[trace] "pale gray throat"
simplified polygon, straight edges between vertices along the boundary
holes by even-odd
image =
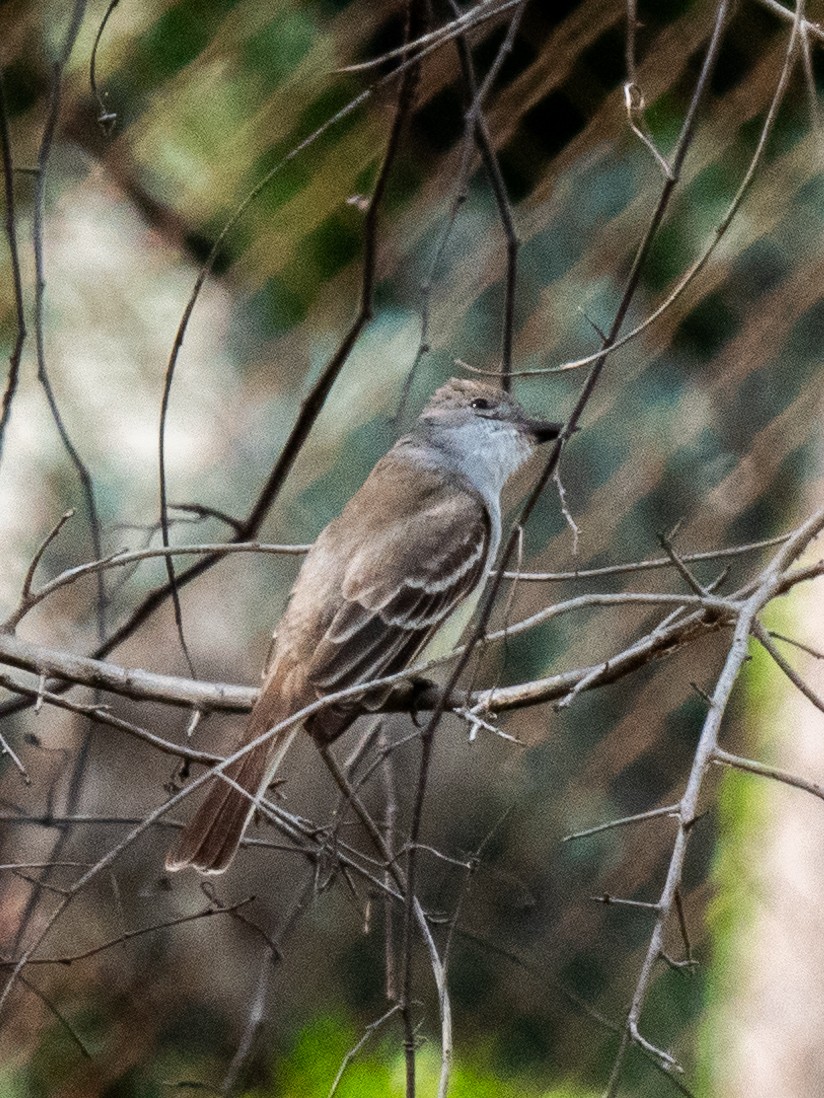
[[[496,557],[501,537],[501,492],[508,479],[529,457],[533,448],[529,441],[514,425],[501,421],[474,418],[458,425],[433,424],[420,420],[413,433],[398,442],[395,446],[410,463],[456,475],[468,488],[479,496],[489,516],[491,531],[487,568],[491,567]]]

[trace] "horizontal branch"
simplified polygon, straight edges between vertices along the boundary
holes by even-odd
[[[540,572],[506,571],[505,578],[530,582],[568,582],[591,578],[599,578],[643,571],[670,568],[675,567],[671,555],[612,565],[561,572]],[[787,541],[791,535],[787,533],[773,537],[735,546],[712,550],[679,554],[681,561],[688,563],[699,561],[713,561],[743,555],[747,553],[779,545]]]
[[[51,579],[36,591],[32,590],[33,575],[43,551],[72,512],[67,512],[34,556],[24,583],[22,595],[18,606],[2,626],[8,630],[14,629],[31,609],[57,590],[67,586],[86,576],[99,574],[108,569],[117,568],[154,559],[167,559],[174,556],[203,556],[248,553],[276,555],[305,555],[312,546],[305,544],[274,544],[255,541],[154,547],[137,550],[122,549],[100,559],[83,563],[68,569]]]
[[[0,686],[35,701],[35,712],[44,703],[85,717],[143,740],[162,752],[178,758],[211,766],[222,760],[222,756],[197,750],[187,745],[166,740],[152,732],[112,714],[107,706],[76,703],[39,685],[33,686],[19,682],[11,675],[0,672]],[[0,748],[16,759],[5,741],[0,736]]]
[[[193,913],[179,916],[138,929],[127,931],[110,940],[77,953],[52,956],[34,957],[28,959],[27,965],[69,965],[98,955],[103,952],[141,937],[163,930],[175,928],[184,924],[205,919],[217,915],[231,914],[250,904],[254,897],[248,897],[225,907],[213,900],[203,909]],[[2,958],[0,962],[0,968],[12,967],[18,962],[14,959]]]
[[[101,689],[139,700],[152,700],[206,711],[215,710],[244,712],[250,709],[257,695],[255,688],[229,684],[204,682],[137,669],[132,669],[25,641],[10,633],[0,632],[0,663],[26,670],[44,678],[55,678],[81,685]]]
[[[154,701],[201,711],[248,712],[258,695],[258,688],[227,683],[208,682],[121,666],[23,640],[11,633],[0,632],[0,662],[38,675],[41,680],[57,679],[110,692],[137,700]],[[701,609],[654,630],[607,660],[594,665],[511,686],[469,692],[454,690],[446,702],[448,708],[476,707],[501,712],[563,698],[584,680],[588,688],[613,682],[641,666],[691,641],[698,635],[719,628],[717,614]],[[435,660],[363,685],[363,689],[379,685],[398,685],[399,689],[390,695],[382,709],[388,712],[407,711],[413,703],[417,711],[433,710],[443,703],[442,688],[433,682],[413,691],[403,688],[404,684],[425,674],[445,660]],[[347,692],[355,698],[359,689]]]

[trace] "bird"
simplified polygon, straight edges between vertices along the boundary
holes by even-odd
[[[305,557],[275,635],[268,669],[236,751],[327,695],[404,670],[461,605],[480,590],[495,561],[502,535],[501,490],[540,444],[560,438],[565,424],[532,418],[507,391],[473,379],[453,378],[436,390],[409,431],[377,463],[337,517],[324,528]],[[224,769],[233,785],[216,775],[208,794],[167,855],[165,868],[172,872],[191,866],[203,874],[220,874],[230,866],[256,805],[273,779],[301,723],[288,724]],[[363,711],[379,709],[392,689],[385,686],[315,711],[302,724],[321,745],[335,741]]]

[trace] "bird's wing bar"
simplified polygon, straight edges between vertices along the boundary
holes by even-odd
[[[458,491],[444,504],[443,498],[414,518],[387,532],[379,559],[379,567],[375,567],[375,549],[354,555],[343,584],[344,599],[314,653],[307,674],[312,685],[323,694],[398,671],[410,661],[450,612],[474,589],[483,576],[490,545],[490,522],[485,509],[478,499]]]

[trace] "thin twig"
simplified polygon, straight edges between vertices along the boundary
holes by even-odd
[[[328,1098],[334,1098],[346,1070],[374,1034],[400,1010],[400,1005],[395,1003],[380,1017],[366,1027],[362,1036],[353,1047],[348,1050],[344,1057],[329,1091]]]
[[[819,168],[824,161],[824,122],[819,103],[818,89],[815,77],[810,37],[806,30],[802,28],[801,41],[802,62],[806,87],[812,132],[818,144],[819,156]]]
[[[534,582],[539,581],[568,582],[583,579],[596,578],[670,567],[674,567],[673,559],[669,556],[594,568],[563,572],[520,572],[507,571],[504,577]],[[791,534],[783,534],[772,538],[760,540],[742,545],[680,555],[681,562],[690,563],[700,561],[711,561],[739,555],[782,544],[788,540]]]
[[[56,539],[66,522],[76,514],[75,509],[68,509],[61,517],[36,550],[33,556],[24,579],[21,595],[21,603],[27,603],[31,598],[31,588],[35,572],[48,546]]]
[[[639,86],[632,80],[628,80],[624,85],[624,96],[628,122],[633,132],[650,152],[661,170],[665,178],[672,178],[672,169],[668,161],[659,150],[651,136],[644,115],[646,104],[645,99]]]
[[[475,7],[450,23],[445,24],[435,30],[419,36],[406,45],[385,51],[378,57],[362,62],[340,67],[337,71],[341,73],[355,73],[381,67],[388,61],[401,57],[408,58],[414,63],[418,63],[430,53],[477,26],[504,13],[523,2],[523,0],[506,0],[493,7],[491,0],[481,0]]]
[[[767,778],[807,792],[824,801],[824,787],[810,780],[791,773],[785,770],[732,754],[716,746],[711,760],[717,764],[726,766]]]
[[[617,350],[637,338],[670,309],[706,266],[730,227],[755,177],[760,165],[792,72],[800,38],[796,19],[779,79],[753,155],[736,192],[703,251],[682,276],[661,304],[639,324],[612,343],[611,350]],[[514,373],[513,377],[526,377],[565,372],[578,369],[597,362],[601,351],[551,367],[533,368]],[[677,155],[671,168],[677,177],[680,173]]]
[[[94,1058],[92,1053],[70,1022],[53,1001],[41,990],[35,986],[31,980],[23,976],[20,982],[35,996],[40,1000],[47,1009],[58,1021],[73,1043],[77,1047],[84,1059],[90,1060]]]
[[[26,965],[69,965],[98,955],[117,946],[146,935],[217,915],[229,914],[249,904],[252,898],[248,897],[228,906],[219,906],[214,903],[195,913],[176,917],[148,926],[125,932],[101,944],[74,954],[65,954],[49,957],[29,957]],[[0,959],[0,968],[13,967],[19,962],[15,959],[5,959]]]
[[[671,561],[690,589],[699,597],[706,597],[709,593],[692,574],[681,557],[677,554],[669,536],[659,531],[658,538],[659,542]]]
[[[7,755],[21,775],[25,785],[31,785],[31,779],[25,766],[20,758],[10,745],[4,736],[0,733],[0,759],[3,755]]]
[[[506,245],[506,262],[502,319],[501,354],[501,386],[508,392],[511,388],[512,356],[517,276],[517,261],[520,244],[515,226],[514,215],[501,169],[491,138],[483,110],[477,110],[474,132],[474,138],[482,160],[496,204]],[[455,38],[464,81],[470,106],[477,101],[479,93],[471,52],[465,34],[460,32]],[[458,18],[460,13],[456,0],[448,0],[454,15]]]
[[[96,99],[99,106],[98,123],[107,135],[111,133],[117,120],[117,114],[108,108],[98,88],[96,76],[96,66],[98,49],[109,18],[121,0],[109,0],[108,6],[98,27],[90,57],[89,78],[92,92]]]
[[[824,712],[824,698],[817,694],[792,667],[772,642],[767,631],[759,621],[753,623],[753,633],[776,664],[790,681],[819,711]]]
[[[625,62],[626,78],[629,83],[633,84],[637,83],[637,69],[636,40],[638,23],[637,10],[637,0],[626,0]]]
[[[566,842],[577,840],[596,834],[664,816],[673,817],[679,813],[679,805],[675,804],[616,819],[579,831],[564,835],[561,841]]]
[[[46,363],[44,320],[45,298],[44,227],[48,168],[60,113],[63,75],[81,25],[86,5],[85,0],[75,0],[70,20],[58,56],[52,67],[52,79],[49,106],[38,154],[33,217],[33,248],[36,274],[34,308],[34,328],[38,379],[45,393],[50,412],[64,448],[78,476],[86,505],[94,556],[102,556],[100,523],[92,478],[88,468],[76,449],[61,415],[51,383]],[[99,641],[103,639],[105,627],[105,587],[102,576],[98,576],[97,622]]]
[[[824,660],[824,653],[817,649],[811,647],[795,639],[774,631],[770,630],[768,635],[772,638],[787,643],[811,656],[817,660]]]
[[[265,1007],[273,970],[273,961],[277,955],[269,943],[264,943],[261,953],[255,991],[251,1001],[243,1036],[228,1068],[219,1092],[225,1096],[230,1095],[234,1089],[241,1072],[248,1058],[256,1036],[265,1018]]]
[[[691,968],[695,963],[692,956],[692,951],[689,933],[681,890],[679,887],[675,894],[675,904],[679,927],[684,945],[685,957],[684,965]]]
[[[3,78],[0,70],[0,152],[2,159],[4,182],[5,210],[4,226],[8,246],[14,297],[15,326],[16,330],[15,338],[9,358],[9,371],[2,399],[2,411],[0,415],[0,464],[2,459],[8,425],[18,385],[22,352],[27,334],[25,315],[19,248],[17,236],[17,216],[14,183],[14,164],[8,120],[8,112]]]
[[[39,557],[35,558],[30,567],[20,604],[2,626],[7,629],[14,629],[31,609],[56,591],[75,582],[79,579],[104,570],[127,566],[133,563],[173,556],[203,556],[218,553],[222,556],[238,553],[255,553],[281,555],[304,555],[312,547],[307,544],[285,545],[253,541],[247,542],[212,543],[149,548],[131,551],[124,549],[113,553],[99,560],[87,562],[66,570],[46,583],[36,591],[31,590],[31,579]],[[74,512],[70,512],[61,519],[61,523]],[[53,531],[50,539],[54,537],[57,531]]]
[[[572,555],[577,557],[580,529],[574,519],[568,505],[567,496],[560,474],[560,460],[556,466],[551,478],[556,488],[561,509],[562,514],[572,534]],[[516,575],[520,573],[520,567],[517,574]]]
[[[658,902],[641,901],[617,896],[605,893],[600,895],[589,897],[593,901],[608,906],[623,906],[656,912],[660,911],[660,906]]]

